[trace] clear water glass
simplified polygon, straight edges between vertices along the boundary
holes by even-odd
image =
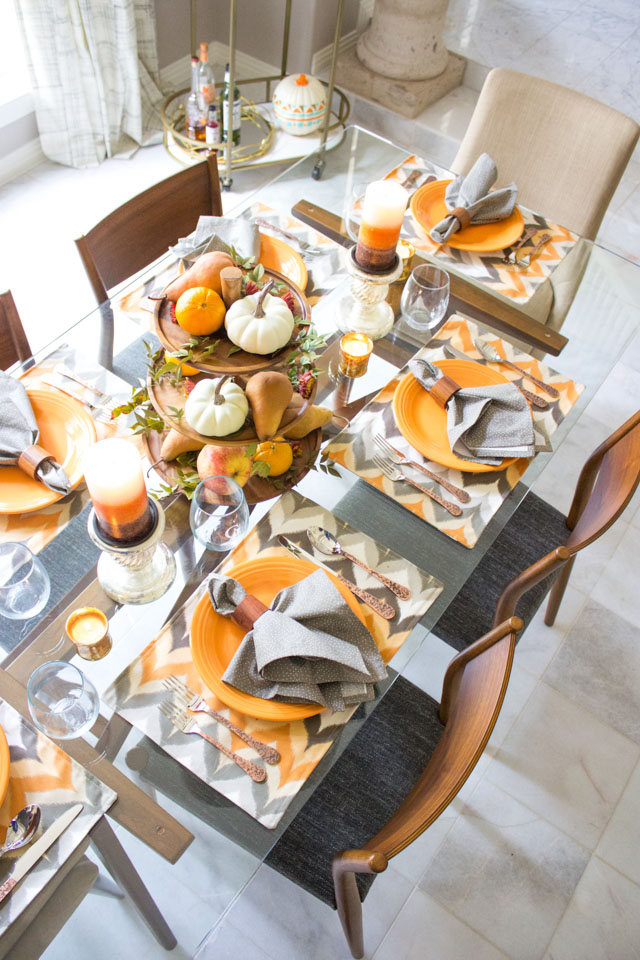
[[[10,619],[29,619],[43,610],[49,598],[50,592],[50,582],[48,574],[43,565],[24,544],[16,542],[8,542],[0,545],[0,614]]]
[[[92,727],[99,715],[99,698],[95,687],[76,666],[65,661],[58,660],[44,663],[31,674],[27,687],[28,706],[33,720],[37,727],[53,739],[69,739],[79,737]]]
[[[415,268],[410,275],[404,288],[401,299],[401,312],[408,325],[414,329],[423,331],[435,329],[445,316],[450,294],[449,276],[445,271],[428,264],[424,264]]]
[[[231,478],[221,474],[203,479],[198,485],[191,502],[190,515],[190,524],[194,537],[208,549],[218,551],[227,551],[236,545],[243,537],[249,527],[249,509],[241,486]]]
[[[362,182],[353,185],[344,216],[344,222],[347,233],[354,243],[357,243],[361,222],[364,197],[369,182]]]

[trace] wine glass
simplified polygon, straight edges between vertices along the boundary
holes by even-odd
[[[56,660],[42,664],[31,674],[27,686],[27,696],[29,711],[36,726],[46,734],[55,739],[69,739],[81,736],[93,726],[99,714],[99,696],[94,686],[75,665],[61,660]]]
[[[50,581],[47,571],[41,563],[24,544],[16,542],[8,542],[0,545],[0,614],[10,619],[28,619],[36,615],[45,607],[50,595]]]
[[[450,290],[449,275],[443,270],[428,264],[424,264],[415,268],[410,275],[404,288],[401,299],[401,308],[402,314],[408,325],[414,329],[422,331],[431,331],[436,328],[445,315],[448,303]]]
[[[247,531],[249,523],[249,509],[241,486],[232,478],[222,475],[216,475],[204,479],[198,484],[191,503],[190,514],[190,525],[195,538],[208,549],[219,551],[229,550],[239,542]]]
[[[368,183],[362,182],[353,185],[344,216],[345,227],[348,235],[357,244],[361,221],[364,197]]]

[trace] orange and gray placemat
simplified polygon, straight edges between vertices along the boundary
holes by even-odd
[[[0,908],[0,935],[10,925],[52,878],[56,872],[85,838],[90,830],[117,799],[117,794],[81,766],[52,741],[21,716],[10,704],[0,700],[0,724],[4,730],[10,750],[10,776],[7,792],[0,808],[0,826],[6,828],[12,818],[28,803],[37,803],[42,811],[40,831],[48,829],[56,819],[70,807],[79,802],[83,804],[83,809],[41,860],[28,873]],[[0,863],[0,884],[10,875],[15,860],[3,859]]]
[[[230,709],[205,689],[192,661],[189,643],[189,627],[193,610],[206,587],[205,583],[105,693],[105,700],[127,720],[164,749],[172,757],[269,829],[275,828],[291,802],[357,708],[336,712],[324,711],[303,721],[279,722],[254,719]],[[393,620],[386,620],[363,605],[364,619],[385,661],[398,650],[416,624],[440,594],[443,584],[364,534],[358,532],[309,499],[289,490],[275,503],[259,523],[229,555],[217,572],[224,572],[237,564],[258,557],[290,555],[276,541],[280,533],[312,553],[305,531],[311,525],[321,526],[339,537],[346,550],[365,556],[368,564],[410,588],[411,598],[401,601],[363,571],[340,556],[317,556],[333,570],[357,582],[358,586],[388,601],[397,612]],[[168,696],[161,680],[172,674],[206,697],[208,703],[252,736],[275,747],[282,754],[278,765],[265,765],[267,780],[256,784],[232,762],[203,739],[176,733],[157,707]],[[247,759],[260,761],[255,752],[226,728],[208,717],[202,725],[209,733]]]
[[[544,234],[550,234],[550,239],[535,256],[527,267],[503,263],[503,249],[494,253],[482,254],[439,245],[431,240],[428,234],[414,219],[408,210],[405,216],[401,237],[413,244],[417,252],[427,254],[444,269],[453,270],[465,278],[484,285],[513,303],[522,304],[527,302],[578,242],[578,235],[546,218],[519,205],[524,219],[524,230],[528,227],[535,228],[533,243],[537,242]],[[418,188],[424,181],[432,165],[418,156],[410,155],[402,163],[387,174],[387,178],[403,182],[417,169],[424,168],[426,173],[418,182]],[[438,180],[454,176],[444,168],[433,168]],[[529,244],[522,247],[517,256],[526,258],[531,248]]]
[[[409,458],[422,462],[423,458],[404,438],[396,422],[392,407],[395,390],[408,370],[405,366],[326,448],[327,455],[424,520],[467,547],[474,547],[482,532],[532,461],[520,459],[503,469],[484,473],[463,472],[426,462],[429,468],[469,494],[469,501],[461,504],[461,516],[452,516],[441,506],[405,483],[388,479],[372,461],[374,455],[381,452],[373,438],[380,433]],[[544,397],[549,402],[545,409],[532,408],[537,451],[551,449],[550,438],[580,396],[584,387],[494,335],[487,335],[475,322],[455,314],[443,326],[431,342],[415,355],[433,362],[446,358],[443,347],[448,344],[474,361],[484,362],[473,343],[473,339],[482,334],[484,340],[496,346],[503,355],[540,379],[554,386],[559,392],[559,398]],[[501,365],[499,371],[502,376],[526,388],[532,386],[519,374]],[[452,501],[456,499],[428,480],[425,484]],[[414,479],[425,480],[416,473],[410,472]]]

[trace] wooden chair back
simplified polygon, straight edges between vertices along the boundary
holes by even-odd
[[[636,145],[640,128],[634,120],[622,113],[581,93],[548,81],[503,68],[496,68],[488,74],[470,122],[452,166],[455,173],[466,174],[481,153],[487,151],[497,165],[499,187],[515,181],[518,187],[518,201],[589,239],[594,239],[607,208]]]
[[[570,534],[565,544],[568,554],[567,562],[551,587],[545,617],[545,625],[553,625],[568,582],[577,553],[596,540],[609,529],[627,507],[640,482],[640,411],[637,411],[590,455],[581,471],[566,522]],[[507,611],[514,612],[513,596],[520,594],[538,565],[534,564],[507,584],[498,600],[493,625],[502,621]]]
[[[403,850],[433,823],[453,800],[468,778],[483,752],[500,712],[509,680],[517,634],[523,623],[510,612],[500,624],[453,658],[446,671],[440,707],[440,718],[444,725],[444,731],[420,778],[393,816],[363,849],[342,851],[333,858],[333,876],[338,913],[353,956],[363,957],[362,908],[355,877],[355,873],[379,873],[386,869],[389,860]],[[564,564],[570,555],[565,548],[559,548],[540,561],[534,573],[521,583],[520,593],[512,592],[512,602],[514,607],[520,594]]]
[[[11,292],[0,293],[0,369],[7,370],[16,363],[24,361],[33,355]]]
[[[169,245],[193,231],[200,215],[222,215],[222,204],[216,154],[211,152],[205,160],[166,179],[134,197],[104,218],[86,234],[75,241],[96,298],[100,305],[109,299],[107,291],[138,272],[166,252]]]

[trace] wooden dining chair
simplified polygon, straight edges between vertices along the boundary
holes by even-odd
[[[0,293],[0,369],[7,370],[16,363],[24,361],[33,355],[11,291]]]
[[[108,301],[108,290],[137,273],[166,252],[169,245],[193,231],[200,215],[222,215],[222,204],[216,155],[214,151],[204,160],[164,180],[131,199],[105,217],[86,234],[75,241],[98,304]]]
[[[569,559],[551,586],[545,616],[545,625],[553,625],[569,579],[577,553],[604,534],[620,516],[628,505],[640,481],[640,409],[622,425],[593,452],[582,468],[569,512],[566,519],[566,525],[570,533],[565,545],[569,553]],[[521,596],[520,579],[527,576],[526,570],[510,582],[503,590],[496,606],[494,623],[499,623],[507,611],[513,610],[512,595]]]
[[[634,119],[581,93],[543,79],[504,68],[496,68],[489,72],[452,166],[455,173],[466,174],[483,151],[489,153],[498,168],[498,187],[515,181],[518,188],[518,203],[593,241],[638,139],[640,128]],[[535,319],[559,329],[570,307],[587,264],[590,251],[589,245],[579,242],[552,272],[549,284],[542,284],[522,311]]]
[[[500,712],[509,679],[517,632],[523,625],[517,617],[507,616],[504,621],[451,660],[445,675],[440,704],[402,676],[398,677],[266,858],[266,863],[337,910],[353,957],[363,957],[362,902],[375,876],[385,870],[390,860],[408,846],[442,814],[463,786],[482,754]],[[553,550],[519,586],[524,591],[562,566],[569,557],[566,548]]]

